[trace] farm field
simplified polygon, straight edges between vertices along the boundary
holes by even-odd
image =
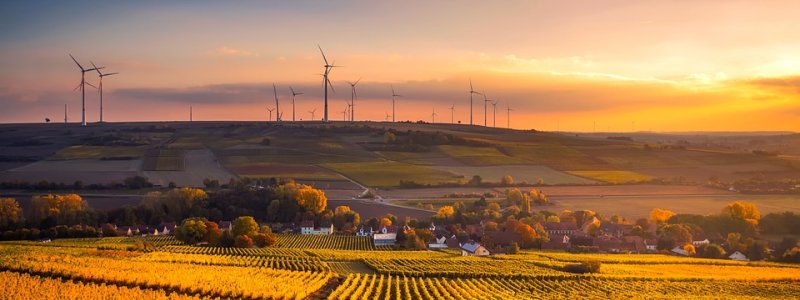
[[[179,171],[143,171],[142,175],[148,178],[152,183],[163,186],[167,186],[169,182],[173,182],[179,186],[185,186],[198,187],[203,186],[203,180],[207,178],[219,180],[219,182],[225,183],[235,176],[222,167],[222,166],[211,151],[206,148],[201,150],[186,150],[184,157],[184,168]]]
[[[614,170],[610,170],[606,171],[570,171],[567,173],[577,176],[593,179],[599,181],[613,184],[632,183],[642,182],[650,179],[650,177],[645,175],[630,171]]]
[[[93,291],[99,300],[105,295],[121,295],[159,299],[195,299],[218,298],[241,299],[266,298],[317,299],[349,299],[353,297],[405,299],[476,298],[484,299],[571,298],[673,298],[692,299],[710,296],[727,299],[800,298],[800,266],[764,262],[750,263],[657,255],[572,254],[560,252],[523,251],[519,254],[488,257],[463,257],[456,251],[398,251],[352,250],[355,239],[342,243],[341,237],[329,236],[294,239],[279,235],[279,241],[293,241],[278,248],[225,248],[176,245],[176,239],[167,236],[145,237],[157,248],[152,252],[125,251],[123,247],[143,238],[101,238],[56,240],[46,244],[31,242],[0,242],[0,276],[6,283],[0,289],[2,295],[53,297],[59,289],[67,299],[78,299],[77,294]],[[597,260],[603,263],[599,273],[592,275],[571,274],[560,270],[566,263]],[[313,248],[315,244],[332,245],[327,249]]]
[[[433,184],[462,181],[462,178],[451,173],[423,166],[401,163],[390,161],[377,161],[375,162],[339,163],[333,163],[323,164],[322,166],[340,173],[366,186],[395,186],[399,184],[400,180],[410,180],[422,184]]]
[[[597,181],[573,175],[544,166],[536,165],[522,165],[488,166],[474,167],[466,166],[440,166],[432,167],[440,170],[463,176],[468,179],[475,175],[481,176],[484,182],[500,182],[502,176],[511,175],[515,182],[526,182],[531,184],[535,184],[541,179],[545,184],[562,185],[572,184],[579,185],[595,184]]]

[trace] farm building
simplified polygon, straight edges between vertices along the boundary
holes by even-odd
[[[684,256],[688,256],[689,254],[688,252],[681,247],[679,246],[677,246],[671,250],[671,252],[677,255]]]
[[[476,242],[472,241],[471,241],[461,245],[462,255],[465,256],[489,256],[490,252],[484,247],[480,244]]]
[[[738,251],[736,251],[728,257],[730,258],[730,259],[738,261],[749,261],[749,260],[745,255]]]
[[[446,248],[448,247],[447,242],[447,237],[442,235],[438,235],[433,238],[433,240],[428,243],[428,248],[431,249],[439,249]]]
[[[542,225],[547,233],[551,236],[556,235],[571,235],[578,230],[577,225],[573,222],[544,222]]]
[[[334,228],[332,223],[324,223],[318,228],[315,227],[313,221],[303,221],[300,226],[301,234],[306,235],[329,235],[334,232]]]
[[[375,246],[386,245],[394,245],[396,241],[397,232],[397,228],[392,226],[382,226],[379,231],[373,234],[373,242]]]
[[[561,234],[561,235],[555,234],[557,235],[551,235],[549,241],[542,244],[541,248],[544,250],[566,250],[570,248],[570,239],[568,235]]]
[[[230,221],[220,221],[218,225],[219,229],[223,231],[226,231],[231,229],[232,227],[232,222]]]

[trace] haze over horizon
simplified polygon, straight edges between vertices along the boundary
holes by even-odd
[[[511,124],[513,128],[574,131],[597,131],[800,131],[800,43],[797,39],[799,1],[744,1],[658,2],[596,1],[576,4],[552,1],[507,1],[502,4],[481,1],[443,2],[407,1],[399,4],[367,1],[325,2],[299,1],[266,1],[235,6],[226,3],[170,2],[111,3],[87,1],[56,3],[28,1],[1,4],[0,29],[0,123],[62,121],[64,104],[68,104],[70,121],[80,121],[80,93],[73,90],[81,77],[68,52],[86,66],[91,61],[119,74],[104,81],[105,121],[167,121],[188,119],[188,104],[194,105],[194,120],[267,120],[267,107],[273,107],[272,83],[277,84],[285,121],[290,119],[291,86],[305,94],[297,97],[297,118],[309,119],[307,111],[317,108],[317,117],[322,115],[321,59],[316,44],[322,45],[329,59],[345,67],[333,69],[330,78],[337,91],[331,97],[330,119],[339,121],[351,91],[345,81],[361,79],[355,118],[382,121],[391,108],[391,84],[404,97],[397,100],[397,120],[430,120],[434,108],[437,122],[450,122],[450,106],[455,104],[455,120],[469,124],[469,80],[492,99],[498,99],[497,127],[506,127],[506,104],[513,108]],[[87,121],[98,121],[99,98],[94,89],[87,89]],[[475,124],[483,124],[483,99],[475,97]],[[88,82],[97,83],[96,74],[87,73]],[[489,126],[493,123],[489,105]]]

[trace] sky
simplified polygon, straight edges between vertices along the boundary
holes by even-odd
[[[272,85],[276,86],[284,121],[292,118],[290,86],[302,94],[295,97],[295,118],[305,120],[323,115],[322,84],[323,61],[317,46],[322,46],[328,59],[341,67],[333,69],[329,78],[335,90],[329,97],[329,118],[338,121],[352,96],[348,81],[357,81],[356,119],[382,121],[392,112],[392,88],[403,97],[396,98],[396,120],[431,121],[442,122],[470,123],[470,80],[478,94],[473,98],[473,123],[492,126],[553,131],[800,131],[800,26],[799,1],[292,1],[225,2],[181,1],[3,1],[0,8],[0,123],[43,122],[46,117],[62,123],[66,103],[69,122],[80,122],[80,71],[67,54],[72,54],[84,67],[94,63],[118,74],[104,78],[104,119],[111,122],[187,120],[191,104],[194,120],[266,120],[275,104]],[[99,120],[99,91],[86,86],[86,116],[89,123]],[[86,81],[97,86],[98,74],[86,73]]]

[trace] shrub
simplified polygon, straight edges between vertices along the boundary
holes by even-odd
[[[594,260],[583,262],[576,264],[568,264],[564,266],[564,271],[566,272],[579,274],[592,273],[599,273],[601,266],[601,262]]]

